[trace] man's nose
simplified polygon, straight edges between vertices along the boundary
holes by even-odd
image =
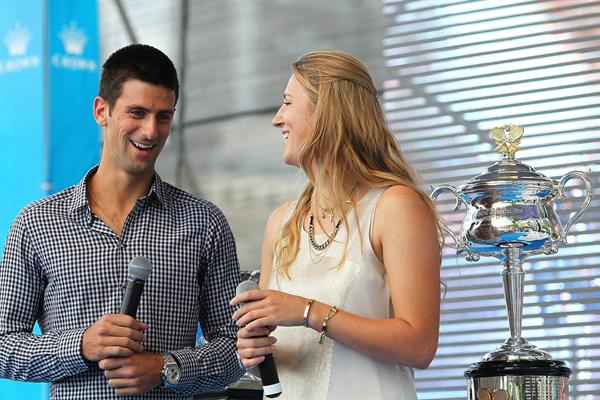
[[[142,133],[148,138],[152,139],[156,137],[158,133],[158,121],[156,116],[148,115],[144,120]]]

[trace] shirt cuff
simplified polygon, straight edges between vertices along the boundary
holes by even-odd
[[[181,349],[173,351],[169,351],[170,355],[171,353],[177,361],[180,367],[181,371],[181,379],[177,386],[180,388],[184,388],[193,383],[197,379],[198,367],[198,355],[189,349]]]
[[[83,335],[86,328],[71,330],[63,332],[59,337],[58,348],[58,360],[62,368],[64,368],[68,373],[68,375],[73,375],[87,370],[88,366],[81,353],[81,344]]]

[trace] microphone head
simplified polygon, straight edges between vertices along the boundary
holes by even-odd
[[[128,273],[131,278],[138,280],[145,281],[149,276],[152,270],[152,264],[147,258],[138,256],[134,258],[129,262],[128,267]]]
[[[260,278],[260,269],[256,269],[251,272],[249,277],[248,280],[251,280],[257,283],[258,285]]]
[[[236,295],[252,290],[258,289],[258,285],[255,281],[251,280],[245,280],[247,281],[243,281],[237,286],[236,291]]]

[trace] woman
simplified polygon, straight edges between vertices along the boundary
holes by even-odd
[[[417,399],[411,368],[426,368],[434,357],[438,343],[440,299],[440,236],[434,207],[427,195],[417,186],[415,174],[401,154],[395,139],[389,130],[376,97],[376,89],[366,68],[352,56],[338,51],[318,51],[303,55],[292,67],[292,74],[283,96],[283,102],[273,120],[273,125],[281,130],[284,142],[283,162],[302,168],[308,177],[308,183],[298,199],[275,210],[268,221],[262,246],[260,289],[237,295],[230,304],[243,304],[233,316],[239,326],[237,346],[242,364],[248,369],[262,362],[265,354],[274,353],[284,397],[291,399]]]

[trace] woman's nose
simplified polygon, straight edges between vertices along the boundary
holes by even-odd
[[[282,115],[281,117],[282,111],[282,107],[280,107],[275,115],[272,120],[272,125],[275,127],[280,127],[282,123]]]

